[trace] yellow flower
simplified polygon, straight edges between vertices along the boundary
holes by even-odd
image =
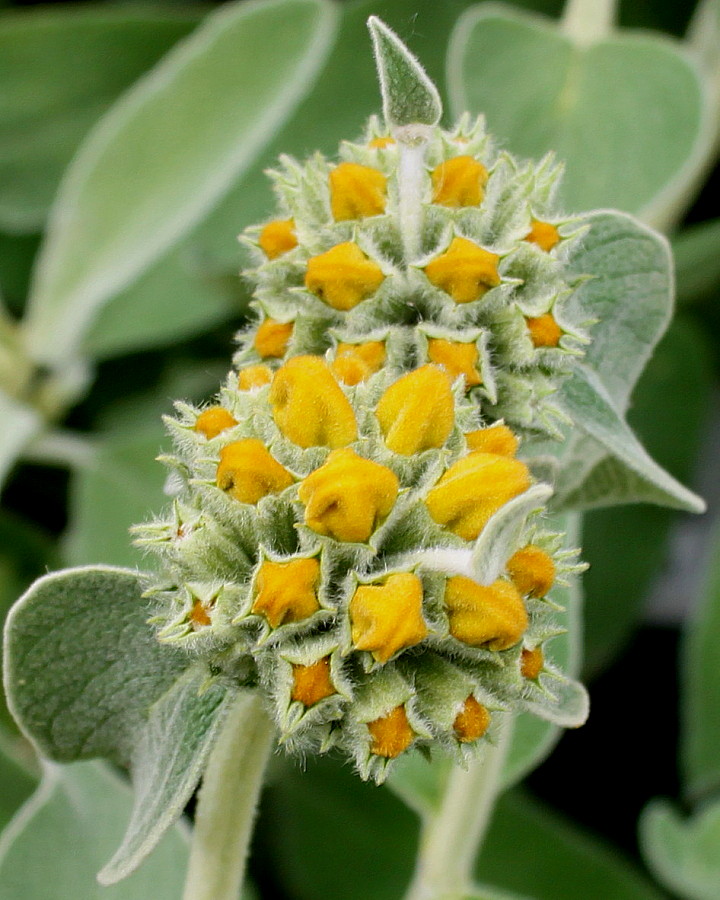
[[[305,505],[305,524],[320,534],[330,536],[340,541],[365,542],[393,507],[399,490],[399,482],[393,472],[385,466],[362,458],[350,449],[334,450],[323,465],[311,473],[300,485],[299,498]]]
[[[436,338],[428,340],[428,354],[431,362],[443,367],[453,380],[461,374],[464,378],[466,389],[476,386],[483,382],[477,367],[479,356],[477,347],[474,342],[457,342]]]
[[[511,457],[516,454],[519,443],[518,439],[508,426],[498,423],[489,427],[466,433],[465,437],[469,451],[478,451]]]
[[[254,338],[253,345],[258,354],[264,358],[282,358],[285,354],[288,342],[292,334],[294,322],[282,323],[271,318],[266,318],[258,328]]]
[[[272,221],[263,227],[259,237],[259,244],[268,259],[272,260],[296,247],[298,242],[294,229],[294,219]]]
[[[386,148],[395,144],[395,140],[391,137],[387,136],[383,136],[374,139],[369,142],[368,146],[372,148],[378,149],[382,149]]]
[[[194,430],[202,434],[209,439],[213,438],[223,431],[238,424],[231,414],[225,408],[218,406],[206,408],[197,418],[194,426]]]
[[[531,222],[531,228],[529,232],[525,237],[526,241],[534,243],[540,247],[544,251],[549,252],[552,248],[558,244],[561,239],[557,228],[552,224],[533,219]]]
[[[504,504],[530,487],[531,481],[527,467],[520,461],[493,453],[487,453],[475,451],[462,458],[448,469],[428,494],[426,502],[431,515],[434,520],[465,540],[474,540],[492,515]]]
[[[211,618],[209,610],[202,602],[200,599],[196,599],[189,614],[189,620],[193,630],[198,630],[203,627],[207,626],[211,624]]]
[[[521,595],[511,582],[501,579],[488,586],[481,585],[465,576],[453,576],[447,580],[444,600],[447,606],[451,633],[457,640],[475,647],[485,646],[491,650],[504,650],[518,643],[528,626],[528,617]]]
[[[400,705],[392,710],[386,715],[367,723],[367,727],[372,739],[370,752],[375,755],[388,758],[394,758],[398,756],[408,748],[414,739],[414,733],[409,723],[404,705]]]
[[[293,664],[292,669],[293,683],[291,693],[292,700],[302,702],[307,708],[337,692],[331,680],[330,657],[326,656],[309,665]]]
[[[400,650],[413,646],[423,640],[429,632],[422,615],[422,583],[419,577],[411,573],[398,573],[388,576],[382,584],[359,586],[353,596],[349,607],[351,621],[352,639],[355,649],[370,651],[376,660],[383,663]]]
[[[272,371],[268,366],[262,365],[247,366],[238,372],[238,388],[243,391],[255,389],[271,383],[273,375]]]
[[[354,242],[344,242],[317,256],[313,257],[308,261],[305,282],[307,289],[335,309],[346,311],[353,308],[376,291],[382,283],[385,277],[378,265],[370,260]]]
[[[438,165],[433,171],[431,176],[434,191],[433,202],[449,207],[462,207],[480,205],[484,195],[484,187],[488,180],[487,168],[471,156],[464,155],[452,158]]]
[[[256,577],[255,584],[256,595],[251,612],[264,615],[272,629],[284,624],[300,621],[310,616],[320,609],[316,591],[320,578],[320,565],[316,557],[305,559],[294,559],[283,563],[268,561],[263,562]]]
[[[381,368],[385,360],[385,346],[383,341],[370,341],[359,344],[338,343],[335,358],[331,366],[334,375],[345,384],[352,386],[365,380]]]
[[[551,556],[539,547],[529,544],[512,555],[507,564],[508,573],[518,589],[524,595],[529,595],[535,597],[543,597],[550,591],[555,579],[555,565]]]
[[[345,446],[357,438],[357,424],[352,406],[322,358],[315,356],[298,356],[289,360],[275,374],[269,394],[273,417],[278,427],[287,438],[300,447],[325,446],[335,449]]]
[[[216,482],[219,488],[228,493],[235,499],[244,503],[255,504],[264,496],[280,492],[290,486],[294,480],[291,474],[279,463],[273,457],[260,440],[249,438],[228,444],[220,451],[220,461],[217,469]]]
[[[557,347],[563,334],[562,330],[554,318],[549,312],[538,317],[526,319],[526,323],[529,330],[531,339],[535,347]]]
[[[349,162],[344,162],[335,167],[329,177],[331,210],[335,221],[341,221],[378,215],[384,212],[386,200],[386,177],[379,171],[370,167]]]
[[[384,435],[387,447],[395,453],[408,456],[429,449],[443,446],[454,426],[454,400],[448,376],[435,365],[425,365],[399,378],[384,393],[377,404],[376,415]]]
[[[531,650],[525,648],[522,650],[520,663],[521,673],[523,677],[529,680],[537,680],[544,667],[544,655],[541,647],[537,647]]]
[[[485,734],[490,723],[490,714],[486,707],[478,702],[472,694],[467,697],[462,708],[453,722],[453,728],[458,740],[464,743],[476,741]]]
[[[447,251],[434,259],[425,268],[425,273],[431,283],[447,293],[458,303],[466,303],[475,301],[485,294],[489,289],[500,284],[501,280],[497,267],[499,256],[464,238],[456,237],[451,243]]]

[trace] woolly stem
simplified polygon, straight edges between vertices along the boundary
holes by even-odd
[[[578,44],[587,45],[602,39],[610,34],[615,23],[617,0],[567,0],[561,22],[561,26],[564,33]]]

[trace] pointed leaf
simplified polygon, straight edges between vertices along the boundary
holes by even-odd
[[[131,809],[132,795],[128,785],[108,767],[95,761],[62,766],[47,765],[41,786],[18,813],[0,840],[0,896],[5,900],[37,900],[48,897],[58,900],[134,900],[151,897],[155,900],[176,900],[181,894],[187,855],[187,830],[179,826],[169,831],[145,866],[122,885],[104,889],[96,881],[96,871],[118,843]]]
[[[202,667],[198,670],[190,670],[164,695],[152,707],[132,757],[132,774],[134,801],[131,819],[121,846],[99,875],[100,882],[106,885],[115,883],[131,873],[155,847],[167,829],[181,814],[199,781],[214,740],[221,725],[232,692],[217,684],[207,687],[207,671]]]
[[[0,487],[4,481],[13,465],[31,440],[42,430],[44,424],[40,415],[36,410],[10,397],[0,389]]]
[[[306,91],[322,63],[333,33],[334,9],[322,0],[271,0],[267,2],[227,4],[209,16],[201,28],[178,46],[105,116],[87,139],[63,182],[51,219],[49,233],[36,272],[27,319],[27,342],[33,358],[48,365],[57,365],[76,350],[96,313],[106,300],[136,277],[206,213],[241,172],[245,170]]]
[[[368,21],[379,76],[385,121],[391,129],[417,124],[431,126],[438,123],[442,114],[442,104],[436,87],[430,80],[421,65],[395,33],[376,16],[371,16]]]

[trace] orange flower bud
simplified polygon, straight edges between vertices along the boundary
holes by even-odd
[[[307,708],[337,692],[331,680],[330,657],[327,656],[310,665],[293,664],[292,669],[293,684],[291,694],[292,700],[302,702]]]
[[[202,434],[209,439],[213,438],[223,431],[238,424],[231,414],[225,408],[218,406],[206,408],[197,418],[194,426],[194,430]]]
[[[422,583],[419,577],[411,573],[390,574],[382,584],[358,586],[350,603],[352,639],[355,649],[370,651],[376,660],[383,663],[400,650],[413,646],[423,640],[429,632],[422,615]]]
[[[266,561],[262,563],[255,581],[256,596],[252,608],[253,613],[264,615],[271,627],[276,629],[279,625],[300,621],[308,617],[320,609],[316,591],[320,578],[320,565],[316,557],[305,559],[294,559],[287,562],[276,562]]]
[[[240,390],[249,390],[261,387],[271,383],[273,375],[272,371],[268,366],[262,365],[247,366],[238,372],[238,386]]]
[[[301,447],[326,446],[334,449],[345,446],[357,438],[357,426],[353,408],[322,358],[315,356],[299,356],[289,360],[275,374],[269,394],[273,417],[279,429],[291,441]]]
[[[504,504],[530,487],[531,481],[529,472],[525,464],[515,459],[492,453],[472,452],[450,467],[430,491],[425,502],[434,520],[465,540],[474,540],[492,515]]]
[[[330,536],[340,541],[363,542],[367,541],[382,519],[388,515],[394,505],[399,489],[398,479],[392,471],[383,465],[361,458],[352,449],[334,450],[323,465],[311,473],[299,487],[299,499],[306,505],[305,522],[308,527],[321,534]]]
[[[340,221],[378,215],[384,212],[386,200],[386,178],[381,172],[371,167],[345,161],[334,168],[329,177],[331,209],[334,219]]]
[[[445,369],[452,379],[462,375],[467,389],[482,383],[482,379],[477,368],[479,358],[478,349],[474,342],[455,342],[443,339],[434,338],[428,340],[428,354],[431,361]]]
[[[488,586],[481,585],[466,576],[453,576],[447,581],[444,599],[447,606],[450,623],[450,632],[457,640],[475,647],[485,646],[491,650],[504,650],[517,644],[528,626],[528,617],[522,598],[517,589],[510,581],[500,579]]]
[[[497,268],[499,256],[486,250],[469,240],[457,236],[451,243],[447,251],[434,259],[425,268],[425,273],[431,283],[447,293],[458,303],[467,303],[477,300],[491,288],[501,284],[501,279]]]
[[[272,260],[296,247],[298,242],[295,234],[293,218],[286,220],[278,220],[268,223],[262,230],[259,237],[259,244],[268,259]]]
[[[216,478],[217,486],[240,502],[254,504],[266,495],[280,492],[290,486],[294,480],[291,474],[279,463],[273,457],[260,440],[250,438],[234,442],[221,449]]]
[[[490,715],[486,707],[478,702],[474,695],[469,695],[454,721],[453,726],[457,739],[464,743],[476,741],[485,734],[490,723]]]
[[[400,705],[384,716],[367,723],[367,727],[372,739],[370,752],[375,755],[388,758],[395,758],[408,748],[414,739],[414,733],[409,723],[404,705]]]
[[[488,172],[484,165],[472,157],[466,155],[452,158],[438,165],[433,171],[431,176],[434,191],[433,202],[449,207],[458,207],[475,206],[480,204],[484,195],[484,188],[488,180]]]
[[[379,266],[368,258],[354,242],[344,242],[317,256],[313,257],[308,261],[305,282],[307,289],[335,309],[346,311],[353,308],[376,291],[382,283],[385,277]]]
[[[331,366],[334,375],[345,384],[352,386],[365,380],[381,368],[385,360],[385,346],[383,341],[370,341],[359,344],[340,343],[337,347],[335,359]]]
[[[395,141],[392,137],[386,136],[380,137],[374,139],[369,142],[368,146],[372,148],[382,149],[395,144]]]
[[[551,556],[539,547],[529,544],[512,555],[507,564],[507,571],[521,594],[536,597],[543,597],[550,591],[555,579],[555,565]]]
[[[454,399],[447,375],[435,365],[425,365],[401,377],[386,390],[377,404],[376,415],[384,435],[387,447],[396,453],[408,456],[427,449],[441,447],[447,439],[454,425]]]
[[[508,426],[500,423],[489,427],[466,433],[465,437],[469,451],[478,451],[511,457],[516,454],[519,443],[518,439]]]
[[[535,318],[526,318],[526,323],[529,330],[531,339],[535,347],[557,347],[563,334],[562,330],[550,312]]]
[[[561,238],[556,227],[552,224],[533,219],[531,222],[531,228],[525,238],[526,241],[534,243],[540,247],[544,251],[548,252],[560,242]]]
[[[203,605],[201,600],[196,599],[189,614],[189,620],[193,630],[198,630],[201,628],[211,624],[211,618],[207,607]]]
[[[294,322],[282,323],[267,317],[258,328],[254,338],[253,345],[258,354],[264,358],[282,358],[285,354],[288,342],[292,334]]]
[[[524,648],[521,654],[520,667],[522,676],[529,680],[537,680],[544,666],[544,655],[541,647],[537,647],[531,650]]]

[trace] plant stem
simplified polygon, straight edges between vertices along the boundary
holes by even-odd
[[[256,693],[241,694],[230,712],[211,755],[198,796],[192,844],[183,900],[239,900],[258,799],[266,766],[274,741],[274,729]]]
[[[422,201],[425,175],[424,158],[427,142],[424,138],[422,126],[408,126],[404,129],[398,129],[397,137],[399,148],[398,182],[399,186],[399,222],[407,264],[420,256],[422,228]],[[411,132],[414,128],[418,134],[400,135],[400,131]]]
[[[405,900],[459,900],[472,888],[474,863],[490,819],[493,807],[501,786],[501,775],[512,732],[512,716],[504,713],[495,745],[487,745],[484,755],[471,762],[466,770],[457,766],[451,771],[439,809],[424,819],[415,874]]]
[[[76,469],[82,469],[90,467],[95,459],[96,448],[92,441],[80,434],[69,431],[56,430],[41,435],[28,446],[23,453],[23,457],[26,461]]]
[[[602,39],[610,34],[615,23],[617,0],[567,0],[561,21],[561,27],[564,34],[574,40],[577,44],[586,45]]]

